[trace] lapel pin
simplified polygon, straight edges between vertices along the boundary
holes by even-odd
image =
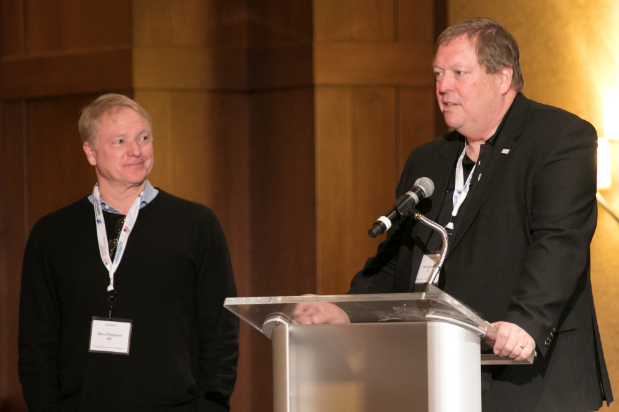
[[[510,151],[510,149],[504,149],[500,152],[503,154],[508,154]]]

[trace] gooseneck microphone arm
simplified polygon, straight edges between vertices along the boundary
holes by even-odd
[[[414,218],[423,224],[440,233],[442,238],[442,247],[440,253],[438,262],[435,264],[434,269],[432,273],[426,282],[426,283],[433,284],[438,278],[440,274],[440,271],[446,257],[448,250],[448,234],[445,228],[422,215],[422,214],[416,211],[413,214]]]

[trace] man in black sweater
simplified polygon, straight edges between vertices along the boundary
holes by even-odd
[[[97,182],[91,195],[39,220],[31,232],[25,252],[22,279],[19,337],[19,373],[25,399],[30,411],[227,411],[236,376],[238,353],[238,324],[236,318],[222,307],[224,298],[237,295],[226,241],[216,216],[209,208],[176,197],[152,187],[146,178],[154,164],[150,116],[136,102],[122,95],[110,94],[100,97],[83,110],[79,126],[87,159],[96,170]]]

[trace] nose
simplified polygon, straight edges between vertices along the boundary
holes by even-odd
[[[452,86],[452,80],[448,73],[445,73],[437,79],[437,85],[436,83],[437,90],[439,94],[443,94],[450,90]]]
[[[131,156],[139,157],[141,154],[141,147],[138,141],[137,140],[133,140],[132,142],[131,140],[128,146],[128,154]]]

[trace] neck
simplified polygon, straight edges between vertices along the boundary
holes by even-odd
[[[467,142],[466,151],[467,156],[472,160],[476,162],[478,159],[481,145],[485,144],[485,142],[493,136],[517,95],[517,93],[512,88],[501,98],[501,103],[497,105],[497,109],[495,113],[487,117],[493,119],[493,122],[490,122],[482,128],[471,134],[471,136],[465,136]]]
[[[135,200],[141,193],[144,189],[146,184],[145,180],[141,185],[122,188],[116,188],[100,180],[99,183],[99,190],[102,201],[111,206],[122,215],[127,215],[128,211]]]
[[[483,139],[476,139],[478,140],[466,138],[466,154],[472,161],[477,162],[479,155],[481,145],[485,144],[485,142],[494,134],[494,130],[489,136]]]

